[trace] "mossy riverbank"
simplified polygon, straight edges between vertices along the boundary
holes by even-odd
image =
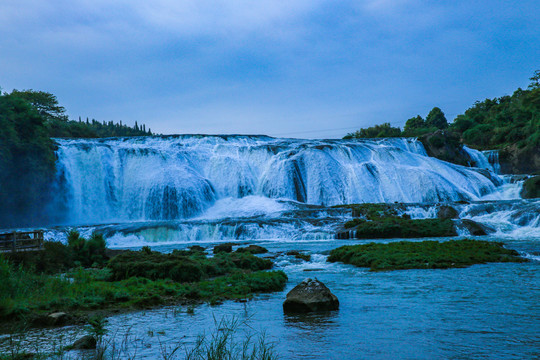
[[[47,323],[47,314],[59,312],[68,313],[58,325],[83,322],[89,314],[98,313],[104,315],[115,312],[149,308],[160,305],[205,302],[216,304],[224,300],[250,299],[255,293],[278,291],[284,288],[288,277],[281,271],[264,271],[273,267],[272,261],[247,253],[219,253],[210,258],[202,251],[175,251],[170,254],[163,254],[144,248],[139,251],[127,251],[102,264],[95,263],[96,267],[88,268],[78,267],[65,270],[53,261],[54,269],[43,267],[37,270],[30,254],[25,255],[26,262],[19,261],[19,265],[0,256],[0,331],[14,324],[29,326],[52,325]],[[46,250],[33,255],[42,258],[58,258],[58,251],[65,256],[72,255],[73,248],[56,243],[47,245]]]
[[[434,219],[412,219],[404,213],[407,207],[403,204],[355,204],[353,205],[342,206],[350,209],[354,218],[343,225],[343,229],[336,234],[337,239],[350,239],[403,238],[444,237],[456,236],[457,232],[454,223],[448,216]],[[450,208],[455,211],[456,210],[446,205],[446,208]]]
[[[463,239],[465,240],[454,240],[441,242],[435,241],[412,242],[406,241],[384,244],[378,243],[372,243],[359,245],[345,246],[332,250],[328,258],[328,262],[341,262],[361,267],[366,267],[373,271],[412,269],[441,269],[461,267],[465,267],[475,264],[481,264],[491,262],[526,262],[527,260],[520,257],[516,251],[504,248],[502,242],[493,242]]]

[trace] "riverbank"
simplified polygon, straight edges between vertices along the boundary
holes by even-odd
[[[199,250],[176,251],[170,254],[161,254],[146,248],[139,251],[124,252],[105,263],[102,267],[79,267],[60,272],[49,271],[45,268],[38,272],[35,267],[22,264],[16,265],[0,256],[0,333],[23,327],[57,326],[85,323],[92,315],[106,316],[110,314],[171,304],[191,304],[205,302],[217,304],[224,300],[236,300],[243,301],[258,293],[282,290],[288,278],[283,271],[266,271],[273,267],[272,261],[247,253],[234,253],[220,252],[211,257]],[[44,257],[58,257],[48,248],[38,255]],[[64,250],[70,248],[56,243],[54,248]]]

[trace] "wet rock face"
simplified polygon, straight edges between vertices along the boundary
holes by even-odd
[[[487,235],[487,233],[493,232],[496,230],[488,226],[480,224],[472,220],[468,219],[462,219],[460,222],[461,226],[469,231],[470,234],[474,236],[480,236]]]
[[[447,130],[439,130],[434,133],[427,134],[420,137],[419,138],[425,149],[428,156],[434,157],[444,161],[450,162],[455,164],[467,166],[471,161],[470,156],[464,151],[458,134]]]
[[[452,207],[447,205],[444,205],[439,207],[437,213],[437,217],[441,219],[455,219],[459,217],[459,213],[456,209]]]
[[[525,148],[520,148],[516,145],[511,145],[503,149],[499,154],[499,160],[502,174],[531,174],[540,172],[540,146],[537,146]]]
[[[523,187],[520,193],[521,197],[525,199],[527,199],[540,198],[540,176],[535,176],[524,181]]]
[[[285,301],[283,304],[284,313],[302,313],[337,310],[339,307],[339,302],[337,297],[321,282],[316,279],[307,278],[299,284],[288,293]]]

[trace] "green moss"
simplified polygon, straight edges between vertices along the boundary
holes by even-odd
[[[371,271],[409,269],[438,269],[458,267],[465,267],[470,265],[491,262],[526,262],[515,250],[505,249],[502,243],[464,239],[441,242],[433,241],[411,242],[404,241],[386,244],[372,243],[363,245],[343,246],[331,251],[328,261],[333,262],[341,262],[361,267],[368,267]]]
[[[440,237],[453,236],[457,235],[453,222],[449,219],[416,219],[414,220],[394,217],[388,218],[380,218],[376,220],[367,221],[362,219],[355,219],[350,221],[345,224],[345,228],[354,231],[354,238],[361,239],[384,238],[408,238],[431,237]]]
[[[293,256],[297,259],[303,260],[308,262],[311,261],[311,255],[309,254],[300,253],[299,251],[291,250],[286,253],[286,255]]]
[[[398,210],[404,210],[404,205],[400,204],[373,203],[365,203],[363,204],[339,205],[335,207],[346,208],[351,209],[353,217],[362,217],[369,220],[379,219],[385,217],[393,216],[394,217],[398,216]]]

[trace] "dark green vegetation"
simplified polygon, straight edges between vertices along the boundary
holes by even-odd
[[[404,241],[386,244],[372,243],[363,245],[343,246],[331,251],[328,261],[333,262],[341,262],[361,267],[368,267],[372,271],[411,269],[440,269],[460,267],[465,267],[475,264],[481,264],[491,262],[527,262],[514,250],[505,249],[502,243],[464,239],[441,242],[433,241],[411,242]]]
[[[219,252],[213,257],[207,258],[205,253],[176,250],[169,254],[151,251],[146,248],[140,251],[127,251],[110,260],[107,266],[112,272],[112,279],[117,280],[123,280],[132,277],[144,277],[152,280],[163,279],[169,279],[181,282],[194,282],[230,273],[235,270],[248,270],[253,271],[266,270],[272,268],[273,264],[270,260],[257,257],[249,253],[231,253]]]
[[[210,259],[201,251],[176,251],[171,254],[163,254],[144,248],[140,251],[127,251],[102,264],[97,261],[103,259],[95,240],[98,236],[94,236],[82,244],[76,241],[67,246],[49,244],[43,254],[35,254],[36,259],[30,260],[31,256],[18,262],[0,257],[0,322],[22,321],[36,325],[45,314],[60,311],[83,315],[91,311],[104,311],[116,309],[132,309],[186,301],[209,301],[214,304],[226,299],[243,299],[251,297],[253,293],[282,290],[288,278],[282,271],[261,271],[272,267],[272,262],[247,253],[219,253]],[[80,254],[90,255],[94,266],[99,268],[68,267],[68,263],[77,265]],[[62,263],[64,257],[69,260]]]
[[[445,237],[457,235],[453,221],[449,219],[411,219],[396,217],[390,217],[373,220],[355,219],[347,222],[344,226],[348,231],[339,233],[338,238],[344,239],[351,237],[358,239],[391,238],[410,238],[433,237]],[[351,236],[350,230],[354,231]]]
[[[302,253],[298,251],[294,250],[292,250],[286,252],[286,255],[293,256],[297,259],[309,262],[310,260],[311,262],[311,255],[309,254]]]
[[[400,211],[405,209],[403,205],[399,204],[357,204],[341,206],[340,207],[350,208],[354,219],[347,222],[343,225],[345,230],[340,232],[336,235],[338,239],[347,239],[351,238],[362,239],[385,238],[408,238],[431,237],[444,237],[457,235],[453,221],[450,219],[411,219],[406,215],[399,216]]]
[[[51,137],[98,137],[151,135],[150,130],[146,131],[145,125],[131,127],[111,122],[85,121],[75,121],[69,120],[63,107],[59,105],[56,96],[45,92],[28,90],[22,91],[14,90],[10,93],[0,94],[0,189],[0,202],[2,206],[0,213],[0,227],[22,226],[44,222],[50,220],[45,216],[48,212],[43,210],[52,195],[50,186],[55,175],[55,146]]]
[[[529,199],[536,198],[540,198],[540,176],[535,176],[525,180],[523,187],[520,193],[521,197],[524,198]]]
[[[343,139],[372,138],[399,137],[416,137],[442,129],[446,129],[448,125],[445,115],[440,108],[434,107],[427,116],[425,120],[419,115],[408,120],[407,120],[403,131],[398,127],[392,127],[390,123],[385,123],[371,127],[361,129],[353,133],[347,134]]]

